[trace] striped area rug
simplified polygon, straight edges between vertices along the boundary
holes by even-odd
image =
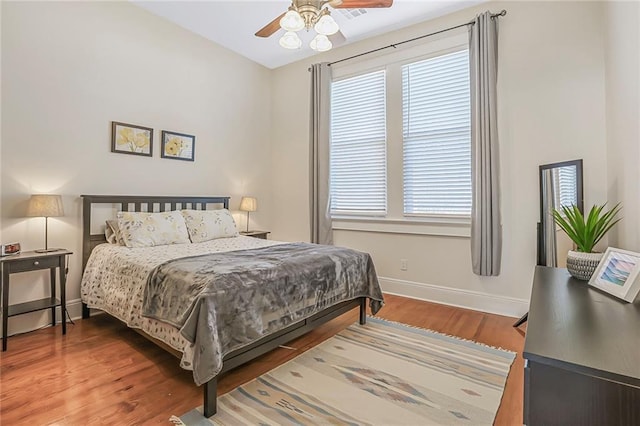
[[[292,424],[315,425],[326,424],[369,425],[479,425],[492,423],[500,403],[508,373],[515,357],[514,353],[426,330],[369,317],[365,326],[355,324],[314,348],[250,382],[218,398],[218,413],[210,419],[203,418],[201,407],[188,412],[179,419],[172,417],[173,423],[188,425],[275,425]]]

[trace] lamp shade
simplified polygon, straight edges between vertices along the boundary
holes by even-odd
[[[286,31],[297,32],[305,27],[305,21],[297,11],[293,10],[289,10],[283,17],[279,22],[280,23],[280,27]]]
[[[301,47],[302,43],[301,39],[299,37],[296,33],[291,31],[287,31],[279,40],[279,44],[283,47],[287,49],[297,49]]]
[[[60,195],[44,194],[39,194],[35,195],[32,195],[29,202],[27,210],[27,217],[59,217],[64,216],[64,212],[62,198]]]
[[[332,48],[332,44],[326,35],[318,34],[310,43],[310,47],[314,50],[321,52],[327,51]]]
[[[326,35],[332,35],[338,32],[339,28],[337,24],[333,18],[329,14],[325,14],[317,22],[314,27],[315,31],[319,34]]]
[[[250,197],[242,197],[240,205],[240,210],[243,211],[252,212],[257,211],[257,202],[256,198]]]

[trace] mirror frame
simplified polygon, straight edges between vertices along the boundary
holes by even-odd
[[[537,225],[538,240],[537,261],[537,265],[546,266],[546,250],[544,230],[542,229],[543,217],[545,213],[543,203],[543,179],[544,171],[546,170],[571,166],[576,166],[576,177],[577,207],[584,215],[583,186],[583,159],[579,159],[575,160],[539,165],[539,196],[540,220]]]

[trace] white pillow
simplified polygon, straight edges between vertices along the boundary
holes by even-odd
[[[127,247],[148,247],[162,245],[189,243],[189,237],[183,216],[179,211],[172,211],[170,212],[155,213],[133,212],[118,212],[117,217],[121,235]]]
[[[125,244],[120,231],[117,220],[107,220],[105,227],[105,237],[108,243],[112,244],[121,245],[125,246]]]
[[[219,238],[233,237],[238,236],[238,231],[234,220],[230,212],[226,209],[221,209],[217,210],[182,210],[190,238],[193,243],[202,242]]]

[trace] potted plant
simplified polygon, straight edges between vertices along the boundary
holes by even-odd
[[[577,206],[562,206],[561,211],[554,209],[552,213],[555,223],[566,233],[576,246],[576,250],[569,250],[567,257],[567,268],[571,275],[578,279],[588,281],[599,264],[603,254],[594,252],[594,247],[604,236],[621,218],[615,218],[621,209],[620,202],[610,210],[603,211],[606,204],[600,205],[594,205],[585,217]]]

